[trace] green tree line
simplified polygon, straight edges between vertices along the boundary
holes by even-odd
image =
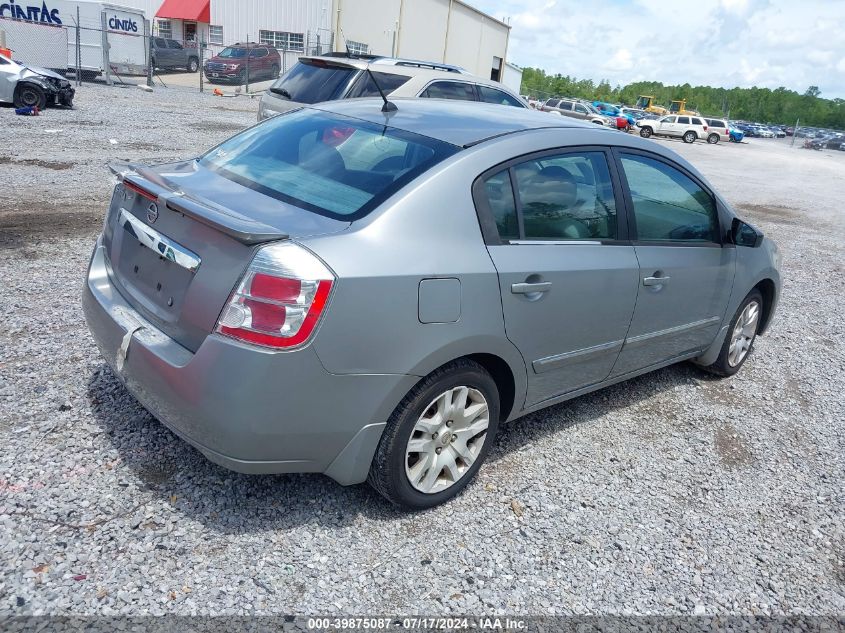
[[[733,119],[790,125],[800,118],[802,125],[840,129],[845,129],[845,99],[821,99],[818,87],[812,86],[803,94],[781,87],[774,90],[766,88],[719,88],[707,86],[675,85],[664,85],[658,82],[638,82],[622,86],[612,87],[606,79],[596,83],[592,80],[559,75],[549,75],[542,69],[527,67],[523,71],[521,94],[543,99],[555,96],[565,96],[633,105],[641,94],[655,96],[655,103],[666,106],[674,99],[686,99],[687,107],[712,116],[728,116]]]

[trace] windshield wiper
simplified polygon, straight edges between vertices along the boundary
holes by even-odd
[[[292,101],[292,96],[286,89],[279,87],[271,87],[270,90],[272,92],[288,99]]]

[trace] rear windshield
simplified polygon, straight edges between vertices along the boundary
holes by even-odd
[[[362,72],[352,88],[347,94],[346,98],[380,97],[379,87],[387,96],[410,80],[410,76],[374,71],[370,72]],[[376,82],[372,81],[374,77]]]
[[[328,65],[324,62],[302,60],[285,73],[271,86],[270,91],[282,97],[298,103],[311,104],[340,98],[349,81],[358,70],[352,67]]]
[[[307,109],[301,109],[274,117],[237,135],[212,150],[199,160],[202,165],[233,181],[267,195],[329,217],[346,220],[363,217],[394,192],[434,165],[458,151],[456,146],[415,134],[338,115]]]

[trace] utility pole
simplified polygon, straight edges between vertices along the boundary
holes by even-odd
[[[246,38],[247,50],[246,73],[245,95],[249,93],[249,87],[250,65],[251,50],[250,45],[249,37],[248,34]]]
[[[154,86],[153,77],[153,67],[151,51],[152,53],[152,35],[149,20],[144,19],[144,39],[146,46],[146,60],[147,70],[146,85],[150,87]]]

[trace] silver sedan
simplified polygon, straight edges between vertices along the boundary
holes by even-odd
[[[389,501],[410,508],[428,507],[449,500],[468,484],[488,454],[499,424],[672,363],[691,361],[722,377],[736,373],[748,359],[756,338],[771,323],[780,292],[779,257],[776,245],[740,218],[695,167],[659,144],[585,123],[526,110],[452,101],[395,99],[395,109],[366,98],[296,109],[246,130],[197,158],[153,167],[120,164],[104,230],[94,247],[84,292],[85,316],[98,347],[126,388],[162,422],[216,463],[247,473],[322,472],[344,485],[370,481]]]

